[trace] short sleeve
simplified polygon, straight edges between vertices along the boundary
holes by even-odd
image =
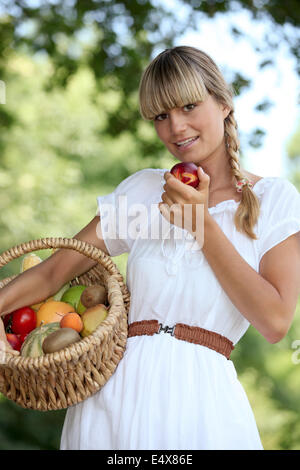
[[[274,183],[270,185],[263,197],[261,204],[262,218],[261,234],[259,238],[259,260],[263,257],[265,253],[275,246],[283,241],[290,236],[300,231],[300,195],[296,187],[290,182],[283,178],[276,178]]]
[[[103,240],[110,256],[116,256],[130,252],[136,239],[139,237],[139,227],[147,225],[149,205],[153,199],[153,195],[161,195],[160,184],[161,186],[161,174],[159,170],[150,168],[137,171],[128,177],[119,184],[112,193],[102,196],[97,197],[98,207],[97,215],[100,215],[100,221]],[[138,223],[134,224],[137,219]]]

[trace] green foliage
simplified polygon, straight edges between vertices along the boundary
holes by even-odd
[[[138,152],[134,138],[129,132],[116,138],[104,134],[100,136],[98,130],[103,127],[107,119],[107,110],[115,107],[118,100],[117,92],[98,94],[94,78],[89,70],[84,67],[80,68],[64,90],[45,91],[43,85],[48,80],[51,67],[48,61],[33,61],[22,55],[15,55],[10,61],[7,68],[11,76],[6,105],[9,111],[17,116],[17,123],[3,137],[4,149],[0,158],[0,187],[1,191],[0,212],[1,248],[6,249],[27,240],[43,237],[58,236],[72,237],[93,218],[97,211],[96,196],[111,192],[117,184],[134,172],[145,167],[169,165],[170,159],[163,150],[152,159],[142,159]],[[144,123],[139,132],[153,136],[150,123]]]
[[[155,49],[167,47],[172,44],[174,31],[161,35],[159,41],[151,40],[160,29],[163,12],[155,9],[149,1],[114,2],[108,0],[95,2],[74,2],[74,9],[68,7],[69,3],[60,1],[45,3],[43,9],[26,7],[27,2],[10,2],[10,7],[19,3],[20,16],[0,16],[0,75],[8,84],[6,105],[0,109],[0,121],[2,132],[0,138],[0,246],[1,252],[17,244],[36,238],[54,236],[71,237],[92,219],[96,212],[96,196],[111,192],[120,181],[137,170],[148,167],[170,168],[174,161],[157,140],[151,124],[139,120],[137,110],[137,86],[140,74]],[[264,447],[268,449],[300,449],[299,402],[299,364],[293,361],[293,342],[300,338],[300,303],[288,335],[278,344],[269,344],[252,326],[238,344],[232,356],[240,380],[246,391],[257,421]],[[58,449],[65,411],[44,413],[22,409],[2,396],[0,400],[0,449]],[[290,2],[253,2],[239,0],[239,4],[253,12],[254,16],[262,13],[262,3],[277,24],[299,24],[299,6],[296,1],[292,10]],[[230,1],[189,1],[194,9],[210,16],[228,11]],[[16,260],[1,269],[1,279],[19,272],[20,260]],[[237,73],[232,81],[236,92],[248,86],[248,80]],[[298,137],[294,137],[289,147],[292,165],[299,156]],[[128,254],[124,254],[113,258],[125,278]],[[291,180],[300,188],[300,173],[291,165]],[[126,33],[120,41],[120,30],[114,26],[123,23]],[[252,139],[258,146],[261,135],[256,129]],[[298,50],[290,37],[290,44],[297,58]],[[195,15],[190,15],[188,20],[192,26]],[[262,111],[268,106],[263,102],[258,109]],[[242,32],[236,29],[233,34],[240,36]],[[48,252],[37,253],[45,258]],[[267,59],[261,66],[270,65]],[[89,33],[94,40],[87,40]]]
[[[295,185],[300,192],[300,121],[299,119],[297,127],[295,131],[291,137],[288,143],[287,149],[289,160],[291,180]]]
[[[294,343],[300,339],[300,300],[299,300],[292,325],[287,335],[279,343],[270,344],[251,326],[245,335],[239,342],[232,354],[232,358],[240,380],[245,389],[256,419],[263,445],[266,450],[285,449],[300,449],[299,437],[300,433],[299,416],[300,411],[299,398],[299,382],[300,360],[300,343],[298,346]]]
[[[138,134],[139,116],[137,98],[138,85],[143,70],[156,51],[173,46],[176,39],[189,29],[197,30],[203,16],[210,18],[216,15],[222,15],[240,9],[250,11],[254,19],[263,19],[268,23],[269,27],[262,43],[250,38],[257,53],[262,55],[260,67],[274,66],[273,55],[281,42],[285,42],[297,60],[296,67],[299,74],[299,35],[296,29],[299,25],[300,9],[298,0],[286,2],[275,0],[271,2],[261,1],[238,0],[234,3],[230,0],[178,0],[178,8],[185,6],[185,15],[178,22],[178,9],[169,6],[167,2],[154,2],[147,0],[107,0],[87,1],[73,0],[69,2],[58,0],[54,2],[34,2],[13,0],[3,3],[0,13],[0,78],[6,79],[6,63],[8,56],[18,50],[44,57],[49,57],[53,66],[44,87],[48,90],[58,87],[65,88],[71,77],[76,74],[81,65],[85,65],[93,73],[98,90],[105,93],[117,89],[119,93],[119,104],[115,109],[108,112],[104,131],[111,136],[129,132],[136,135],[136,144],[147,158],[158,151],[155,141],[145,142]],[[237,93],[251,85],[251,80],[241,75],[240,71],[236,71],[232,78],[232,84]],[[246,33],[235,25],[231,24],[232,34],[239,39],[244,38]],[[7,115],[3,110],[0,120],[8,126],[12,117]],[[290,34],[285,33],[288,24]],[[258,106],[257,111],[264,111]]]
[[[26,410],[9,400],[0,395],[0,450],[55,450],[59,448],[61,432],[66,411],[65,410],[46,412],[41,412],[33,410]]]

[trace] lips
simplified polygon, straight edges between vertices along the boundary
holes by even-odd
[[[186,139],[182,139],[182,141],[174,143],[178,146],[181,147],[187,145],[191,142],[195,141],[199,136],[194,136],[196,137],[191,137]]]
[[[183,144],[179,145],[177,143],[175,144],[177,149],[180,151],[184,151],[188,149],[194,145],[195,143],[199,138],[199,136],[196,136],[187,142]]]

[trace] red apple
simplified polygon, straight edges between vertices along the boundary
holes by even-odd
[[[29,334],[32,330],[36,328],[37,322],[37,317],[36,313],[32,308],[28,307],[22,307],[12,312],[12,320],[11,329],[12,333],[17,334]]]
[[[22,343],[18,335],[9,333],[6,333],[6,336],[7,340],[11,346],[14,350],[20,351],[22,344]]]
[[[176,164],[175,164],[170,171],[175,177],[185,184],[189,185],[195,188],[197,188],[200,182],[198,177],[197,168],[198,168],[194,163],[190,162],[184,162]]]

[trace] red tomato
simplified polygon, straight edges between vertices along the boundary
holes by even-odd
[[[14,350],[20,351],[22,344],[22,343],[18,335],[9,333],[6,333],[6,336],[7,340],[11,346]]]
[[[37,319],[35,311],[29,307],[23,307],[13,312],[11,329],[13,333],[18,334],[27,334],[36,328]]]
[[[23,344],[23,343],[27,337],[28,335],[28,333],[24,334],[20,334],[19,337],[20,340],[22,344]]]

